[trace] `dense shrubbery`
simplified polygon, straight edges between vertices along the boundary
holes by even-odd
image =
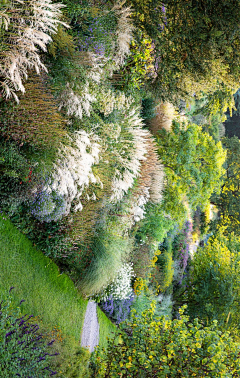
[[[168,320],[164,317],[154,319],[154,305],[149,309],[145,311],[140,315],[133,313],[130,321],[125,322],[120,325],[119,330],[114,338],[108,342],[108,346],[106,350],[97,350],[93,356],[92,361],[93,377],[116,377],[120,374],[123,377],[176,377],[199,376],[206,375],[213,378],[225,376],[233,377],[237,377],[240,371],[239,356],[239,344],[233,341],[228,333],[221,333],[217,328],[217,322],[213,322],[207,327],[203,327],[196,318],[191,324],[188,317],[184,315],[182,310],[180,310],[181,319]]]
[[[210,200],[218,206],[222,222],[229,230],[239,233],[238,206],[239,179],[238,168],[239,143],[235,140],[222,139],[224,131],[222,123],[227,106],[233,106],[233,94],[239,69],[238,45],[234,36],[238,32],[233,21],[232,6],[229,1],[221,2],[206,2],[204,9],[190,1],[167,1],[166,7],[156,1],[129,0],[125,2],[64,0],[63,17],[72,27],[68,31],[60,19],[62,6],[54,2],[30,0],[24,3],[4,1],[0,14],[1,57],[0,80],[0,190],[1,205],[18,228],[71,276],[81,293],[98,301],[108,316],[118,324],[130,317],[130,309],[134,307],[139,315],[155,297],[158,301],[156,313],[178,318],[178,307],[188,301],[190,317],[201,316],[204,321],[218,319],[221,327],[225,324],[232,331],[237,321],[237,280],[238,242],[224,230],[224,239],[210,239],[191,262],[189,248],[193,240],[210,230],[216,232],[210,218]],[[107,354],[94,361],[97,376],[137,374],[149,377],[155,375],[176,377],[188,374],[214,374],[233,376],[232,367],[215,355],[210,357],[207,350],[211,337],[218,339],[221,353],[230,358],[234,367],[236,345],[225,335],[220,335],[214,326],[204,329],[195,321],[190,328],[186,317],[173,321],[154,318],[153,329],[147,330],[144,322],[153,320],[152,315],[145,312],[143,318],[133,315],[132,322],[124,324],[125,331],[115,344],[116,370]],[[154,332],[165,327],[165,331],[158,335],[158,343],[148,351],[129,349],[142,331],[148,344]],[[180,98],[190,100],[187,104],[181,101],[182,111],[164,100],[171,99],[177,104]],[[20,104],[3,98],[17,95],[18,91],[27,92],[18,96]],[[184,330],[189,337],[177,339],[177,328]],[[202,335],[201,343],[193,340],[193,330]],[[31,70],[35,68],[49,71],[39,76]],[[165,334],[170,337],[173,348],[166,346]],[[219,25],[216,21],[213,3],[219,11]],[[41,61],[37,46],[46,52]],[[206,220],[195,214],[195,209],[200,209]],[[233,345],[232,355],[223,341]],[[229,27],[224,20],[224,11],[229,17]],[[218,303],[223,290],[224,304]],[[182,37],[184,48],[175,33]],[[192,234],[192,217],[196,222]],[[223,167],[227,155],[226,172]],[[19,34],[18,44],[13,39]],[[181,355],[178,362],[174,353]]]

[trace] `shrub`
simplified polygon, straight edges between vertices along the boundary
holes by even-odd
[[[155,101],[151,98],[146,98],[142,100],[142,104],[141,115],[143,118],[145,122],[150,120],[151,119],[155,117]]]
[[[28,322],[32,316],[31,315],[27,317],[27,315],[21,316],[20,312],[20,308],[14,309],[12,305],[12,297],[9,295],[6,300],[2,301],[0,305],[0,370],[3,377],[23,377],[30,376],[34,378],[45,378],[58,374],[50,368],[49,361],[49,357],[56,355],[48,353],[54,340],[50,341],[48,344],[44,344],[42,334],[40,334],[38,325]]]
[[[160,256],[158,256],[157,264],[159,267],[161,274],[160,283],[159,281],[160,286],[160,290],[163,292],[171,285],[173,278],[174,273],[173,264],[172,253],[171,249],[169,250],[164,250]]]
[[[65,212],[66,208],[66,203],[61,195],[54,191],[49,192],[45,190],[37,194],[33,201],[30,205],[32,215],[38,219],[38,220],[47,222],[54,221],[61,219]]]
[[[132,377],[151,378],[158,377],[165,378],[169,377],[173,378],[186,377],[203,377],[207,376],[212,378],[231,377],[238,377],[240,372],[239,343],[234,341],[232,337],[227,333],[220,332],[217,327],[217,322],[213,322],[207,327],[203,327],[196,318],[191,324],[188,317],[184,316],[183,309],[180,309],[180,319],[169,320],[163,316],[154,319],[155,305],[151,303],[151,307],[143,312],[140,316],[134,312],[133,313],[130,320],[120,324],[114,338],[108,340],[108,345],[106,349],[99,349],[98,347],[92,356],[92,361],[91,365],[93,376],[97,378],[104,377],[116,377],[120,376],[123,378]]]

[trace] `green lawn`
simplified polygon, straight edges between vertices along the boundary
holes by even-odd
[[[14,286],[13,295],[16,303],[22,299],[26,300],[21,307],[21,312],[40,316],[44,325],[50,327],[57,326],[67,335],[80,339],[81,331],[83,324],[87,301],[83,299],[74,286],[71,280],[64,274],[60,274],[57,266],[32,245],[32,243],[13,226],[10,221],[2,219],[1,216],[0,221],[0,289],[1,297],[6,294],[11,286]]]
[[[113,337],[114,334],[116,330],[116,327],[107,317],[100,309],[101,308],[97,307],[97,314],[100,327],[99,334],[99,345],[102,347],[106,347],[107,345],[107,337],[109,338]]]
[[[59,268],[47,257],[43,255],[41,251],[34,247],[30,241],[13,226],[11,222],[0,215],[0,300],[7,294],[11,285],[15,288],[12,292],[14,302],[17,306],[21,299],[26,300],[21,306],[21,313],[32,314],[38,317],[44,329],[52,330],[54,326],[59,329],[65,339],[69,339],[66,343],[71,350],[69,343],[70,339],[77,347],[80,340],[82,327],[87,304],[87,300],[83,299],[71,280],[67,275],[59,273]],[[106,336],[110,336],[115,327],[113,325],[102,312],[98,308],[98,313],[100,328],[100,346],[105,345]],[[67,351],[63,351],[65,356]]]

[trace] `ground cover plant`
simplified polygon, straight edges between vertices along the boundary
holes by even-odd
[[[38,330],[39,330],[39,326],[28,322],[32,315],[29,316],[25,315],[21,316],[19,306],[18,309],[11,308],[11,296],[9,295],[6,300],[1,301],[0,313],[1,325],[0,331],[1,339],[1,362],[0,360],[1,373],[8,377],[15,375],[16,376],[23,377],[29,374],[34,377],[38,377],[41,373],[41,377],[49,377],[57,374],[57,372],[51,369],[49,363],[50,357],[56,355],[51,353],[50,346],[54,343],[54,339],[47,344],[43,342],[43,337]],[[11,287],[9,292],[15,288]]]

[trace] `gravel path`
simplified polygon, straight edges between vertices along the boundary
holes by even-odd
[[[97,346],[99,341],[99,325],[97,317],[97,313],[96,309],[97,307],[96,303],[92,301],[88,301],[87,307],[85,315],[84,324],[82,329],[81,344],[82,347],[87,347],[91,353],[92,352],[94,351],[95,346]]]

